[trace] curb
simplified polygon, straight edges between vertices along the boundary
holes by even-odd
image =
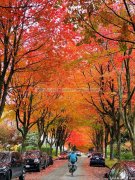
[[[105,165],[106,168],[111,169],[109,166]]]

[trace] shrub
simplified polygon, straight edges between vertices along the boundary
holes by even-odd
[[[121,159],[124,160],[130,160],[134,159],[131,151],[127,151],[129,152],[125,152],[121,154]]]
[[[49,155],[50,149],[51,148],[44,146],[42,146],[41,150],[44,152],[48,153]]]
[[[26,146],[25,148],[26,152],[28,150],[37,150],[38,148],[34,146]]]

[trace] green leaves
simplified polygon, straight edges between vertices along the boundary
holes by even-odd
[[[119,46],[121,51],[126,52],[127,48],[127,44],[125,42],[123,43],[124,42],[119,42]]]

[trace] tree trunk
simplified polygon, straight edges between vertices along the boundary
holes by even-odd
[[[107,158],[107,144],[105,142],[105,158]]]
[[[58,156],[58,145],[56,143],[56,151],[55,155]]]
[[[100,138],[101,151],[103,154],[103,128],[101,132],[101,138],[100,136],[101,140]]]
[[[25,151],[25,142],[27,134],[24,134],[22,138],[22,144],[21,153]]]
[[[38,143],[38,147],[40,151],[44,142],[44,140],[39,140]]]
[[[42,146],[42,144],[40,143],[38,143],[38,149],[41,150]]]
[[[131,140],[132,152],[134,160],[135,160],[135,138]]]
[[[53,152],[52,144],[48,144],[50,145],[50,148],[49,153],[51,157],[52,155],[52,150]]]
[[[62,147],[62,148],[64,152],[64,144]]]
[[[114,159],[114,142],[112,138],[110,141],[110,160]]]
[[[107,158],[107,149],[108,141],[109,129],[107,128],[105,128],[105,137],[104,141],[105,147],[105,158]]]
[[[62,151],[62,145],[59,146],[60,150],[60,154]]]
[[[121,137],[120,130],[118,130],[117,135],[117,139],[116,137],[117,143],[117,157],[120,161],[121,157]]]
[[[41,135],[42,134],[38,133],[38,147],[40,151],[45,141],[46,137],[45,133],[44,133]],[[42,137],[42,140],[41,138]]]

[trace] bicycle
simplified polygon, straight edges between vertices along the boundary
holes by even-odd
[[[75,163],[71,163],[71,161],[68,166],[69,167],[69,171],[71,174],[72,177],[73,175],[73,174],[76,170],[77,169],[77,165]]]

